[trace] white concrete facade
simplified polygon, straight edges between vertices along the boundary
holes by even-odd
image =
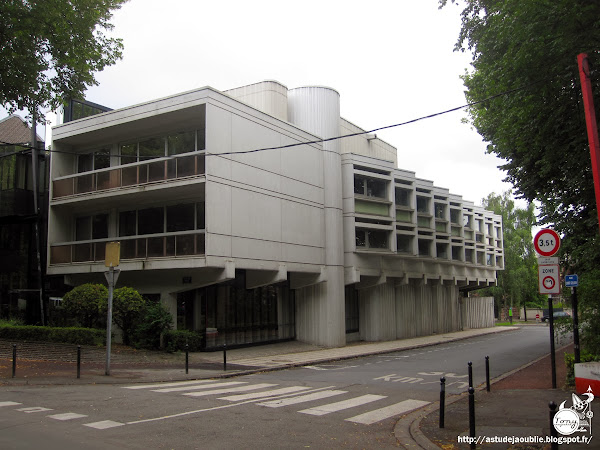
[[[206,333],[207,344],[217,334],[229,344],[291,338],[330,347],[342,346],[351,339],[388,340],[463,328],[460,291],[492,285],[503,266],[501,218],[396,166],[396,148],[340,117],[338,92],[325,86],[289,89],[277,82],[271,81],[222,92],[208,87],[63,124],[54,128],[52,157],[48,238],[48,274],[63,274],[70,285],[103,281],[105,242],[121,241],[120,283],[158,297],[185,326]],[[244,306],[252,296],[252,308]],[[327,140],[348,134],[353,137]]]

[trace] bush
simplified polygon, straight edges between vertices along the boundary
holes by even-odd
[[[106,332],[98,329],[82,328],[73,327],[65,328],[59,328],[39,326],[0,326],[0,339],[24,341],[41,341],[67,343],[79,345],[103,345],[106,337]]]
[[[160,335],[171,328],[172,321],[172,317],[168,310],[159,302],[152,302],[146,301],[139,320],[133,331],[133,343],[136,348],[156,349],[160,347]]]
[[[143,311],[146,305],[146,300],[141,296],[137,290],[129,287],[122,287],[114,290],[113,297],[113,307],[112,314],[113,320],[121,329],[123,333],[123,344],[130,345],[132,335],[143,314]]]
[[[61,303],[66,314],[84,328],[98,328],[102,322],[103,310],[103,306],[107,304],[108,290],[104,285],[98,284],[91,284],[87,283],[79,286],[66,293]]]
[[[200,351],[202,348],[202,344],[204,336],[200,333],[186,330],[169,330],[164,333],[164,343],[165,349],[169,352],[180,351],[184,351],[187,343],[189,351]]]
[[[575,365],[575,355],[571,353],[565,353],[564,356],[566,365],[567,373],[566,378],[566,382],[568,386],[574,386],[575,384],[574,363]],[[588,352],[584,351],[580,353],[580,363],[596,361],[600,360],[599,354],[598,356]]]

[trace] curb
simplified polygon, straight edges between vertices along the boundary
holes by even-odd
[[[439,450],[441,448],[435,444],[421,431],[420,426],[421,421],[427,416],[439,410],[439,401],[438,401],[410,413],[400,419],[395,425],[394,432],[399,445],[407,449]],[[490,380],[490,386],[536,363],[549,356],[550,352],[532,361]],[[468,392],[464,392],[446,399],[445,404],[449,405],[468,396]],[[475,391],[481,391],[486,388],[485,383],[474,387]],[[555,350],[559,351],[572,345],[568,344]]]

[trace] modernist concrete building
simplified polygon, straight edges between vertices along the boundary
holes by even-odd
[[[205,347],[294,339],[327,346],[342,346],[351,340],[388,340],[489,324],[489,313],[474,310],[460,293],[496,283],[496,270],[503,269],[502,218],[398,167],[395,148],[340,117],[339,93],[325,86],[288,89],[280,83],[268,81],[223,92],[208,87],[66,123],[54,128],[51,176],[48,245],[48,273],[63,274],[69,285],[104,281],[104,246],[109,241],[121,242],[120,284],[134,287],[149,298],[165,303],[177,319],[176,327],[197,330],[205,335]]]

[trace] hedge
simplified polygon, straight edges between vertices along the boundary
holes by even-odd
[[[177,351],[184,351],[186,348],[186,343],[188,346],[188,350],[192,352],[200,351],[202,348],[203,335],[197,332],[185,330],[167,330],[163,336],[165,349],[170,352]]]
[[[67,343],[81,345],[104,345],[106,338],[106,331],[97,329],[73,327],[64,328],[40,326],[0,326],[0,339],[8,340],[29,341],[41,341]]]

